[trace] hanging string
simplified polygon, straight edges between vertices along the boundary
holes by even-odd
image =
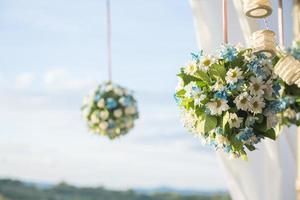
[[[270,28],[269,27],[269,23],[267,19],[265,18],[263,18],[264,24],[266,29],[269,30]]]
[[[112,52],[111,35],[111,15],[110,4],[110,0],[107,0],[107,54],[108,58],[107,56],[108,66],[108,78],[111,83],[112,80]]]
[[[223,5],[222,3],[223,11],[223,35],[224,43],[227,44],[228,42],[228,19],[227,4],[227,0],[223,0]]]
[[[284,21],[283,16],[283,5],[282,0],[278,0],[278,20],[279,36],[279,43],[281,47],[284,47],[284,23],[283,19]]]

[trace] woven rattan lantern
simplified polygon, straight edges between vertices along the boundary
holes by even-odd
[[[274,69],[274,73],[278,75],[281,78],[289,85],[295,84],[299,86],[298,87],[300,86],[300,63],[294,57],[290,55],[287,55],[285,56],[279,60]]]
[[[256,18],[263,18],[267,17],[272,14],[272,9],[271,4],[269,0],[245,0],[244,3],[244,10],[245,14],[249,17]]]
[[[275,34],[273,31],[269,30],[261,30],[254,32],[252,36],[252,41],[251,41],[254,54],[255,53],[265,53],[265,55],[269,58],[271,58],[275,56],[276,48]]]

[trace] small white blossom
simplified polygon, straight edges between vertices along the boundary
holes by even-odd
[[[243,71],[238,67],[236,67],[232,69],[228,69],[230,70],[226,73],[226,77],[225,78],[227,83],[229,84],[233,84],[237,82],[239,81],[237,80],[243,79],[243,75],[242,77]]]
[[[105,106],[105,100],[103,98],[99,100],[97,104],[98,107],[100,108],[104,108]]]
[[[207,72],[205,71],[208,71],[209,67],[211,64],[212,62],[213,64],[213,57],[211,56],[203,56],[201,59],[200,63],[199,70]]]
[[[212,90],[215,91],[219,91],[224,89],[225,87],[221,81],[219,80],[217,80],[215,84],[212,86]]]
[[[264,100],[262,98],[258,97],[253,97],[252,99],[251,97],[250,104],[251,109],[249,111],[253,112],[254,114],[258,114],[262,113],[262,110],[265,106]]]
[[[261,77],[251,77],[250,80],[251,81],[249,89],[250,90],[250,94],[257,96],[261,96],[265,93],[264,90],[266,86],[265,85]]]
[[[242,122],[243,122],[243,118],[239,117],[238,117],[236,113],[230,113],[229,116],[229,124],[230,128],[239,128]]]
[[[223,111],[227,111],[229,108],[228,103],[227,105],[227,100],[222,99],[219,99],[215,100],[206,104],[206,105],[210,111],[211,115],[221,115]]]
[[[93,113],[91,116],[91,122],[94,124],[96,124],[100,122],[100,120],[96,113]]]
[[[108,119],[109,115],[109,112],[105,110],[106,111],[101,111],[100,113],[100,117],[103,121],[104,120]]]
[[[113,114],[116,118],[120,118],[121,117],[123,113],[121,109],[118,109],[114,111]]]
[[[185,73],[189,75],[193,75],[197,72],[198,68],[197,63],[194,61],[189,61],[185,67],[184,70]]]
[[[99,126],[100,129],[105,131],[105,129],[106,131],[109,125],[106,121],[104,121],[100,123]]]
[[[289,119],[295,119],[297,114],[296,111],[290,108],[289,108],[285,110],[283,114],[284,116],[285,117]]]
[[[125,109],[125,114],[128,115],[132,115],[136,113],[136,108],[134,106],[130,106],[126,108]]]
[[[113,89],[115,94],[119,96],[122,96],[123,95],[123,91],[120,87],[116,87]]]
[[[246,111],[249,110],[250,106],[249,103],[251,98],[248,94],[248,93],[245,92],[239,95],[235,98],[234,102],[236,105],[236,106],[238,109]]]

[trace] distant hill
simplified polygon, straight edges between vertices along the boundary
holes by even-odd
[[[102,187],[97,187],[93,188],[89,187],[77,187],[70,185],[66,183],[61,183],[57,185],[51,186],[47,184],[47,187],[43,187],[30,183],[6,179],[0,179],[0,200],[230,200],[229,195],[223,192],[216,194],[210,193],[204,194],[190,194],[190,192],[186,192],[186,194],[181,194],[177,192],[171,191],[166,188],[161,188],[161,191],[151,192],[141,192],[143,191],[136,192],[132,190],[123,191],[119,191],[109,190]]]

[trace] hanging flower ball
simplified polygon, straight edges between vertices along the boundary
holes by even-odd
[[[300,126],[300,90],[299,86],[296,80],[298,75],[299,80],[300,78],[300,74],[297,75],[297,70],[293,69],[291,74],[294,80],[290,79],[286,79],[288,80],[284,83],[284,87],[283,94],[284,98],[282,100],[285,104],[285,109],[280,115],[280,124],[289,126],[294,124],[295,125]],[[296,42],[297,41],[294,41],[292,46],[286,50],[291,55],[286,55],[285,59],[286,61],[288,57],[289,58],[295,62],[299,63],[300,59],[300,41]],[[276,70],[280,70],[281,63],[279,62],[285,62],[281,60],[276,64],[277,68]],[[288,69],[290,70],[291,66],[287,65],[290,67],[284,70],[286,75],[287,76]],[[293,67],[297,66],[297,64],[296,65],[292,65]]]
[[[127,134],[131,128],[132,129],[134,125],[134,121],[138,118],[138,114],[137,103],[135,99],[132,94],[132,92],[118,85],[114,84],[110,82],[105,82],[97,87],[95,90],[91,91],[89,95],[84,98],[82,109],[83,116],[87,123],[90,131],[98,134],[107,136],[111,139]]]
[[[180,108],[183,123],[186,128],[191,132],[202,139],[204,143],[209,145],[216,149],[221,149],[232,156],[246,158],[246,153],[245,148],[252,151],[256,149],[255,145],[265,138],[276,139],[275,127],[277,124],[277,118],[276,114],[283,110],[282,106],[283,102],[278,100],[280,87],[280,82],[276,75],[272,72],[273,68],[272,61],[268,59],[264,54],[254,54],[251,49],[245,49],[240,47],[228,45],[223,45],[220,50],[218,56],[208,55],[204,55],[202,51],[198,54],[192,54],[193,59],[184,66],[178,75],[179,79],[179,83],[176,89],[175,99]]]

